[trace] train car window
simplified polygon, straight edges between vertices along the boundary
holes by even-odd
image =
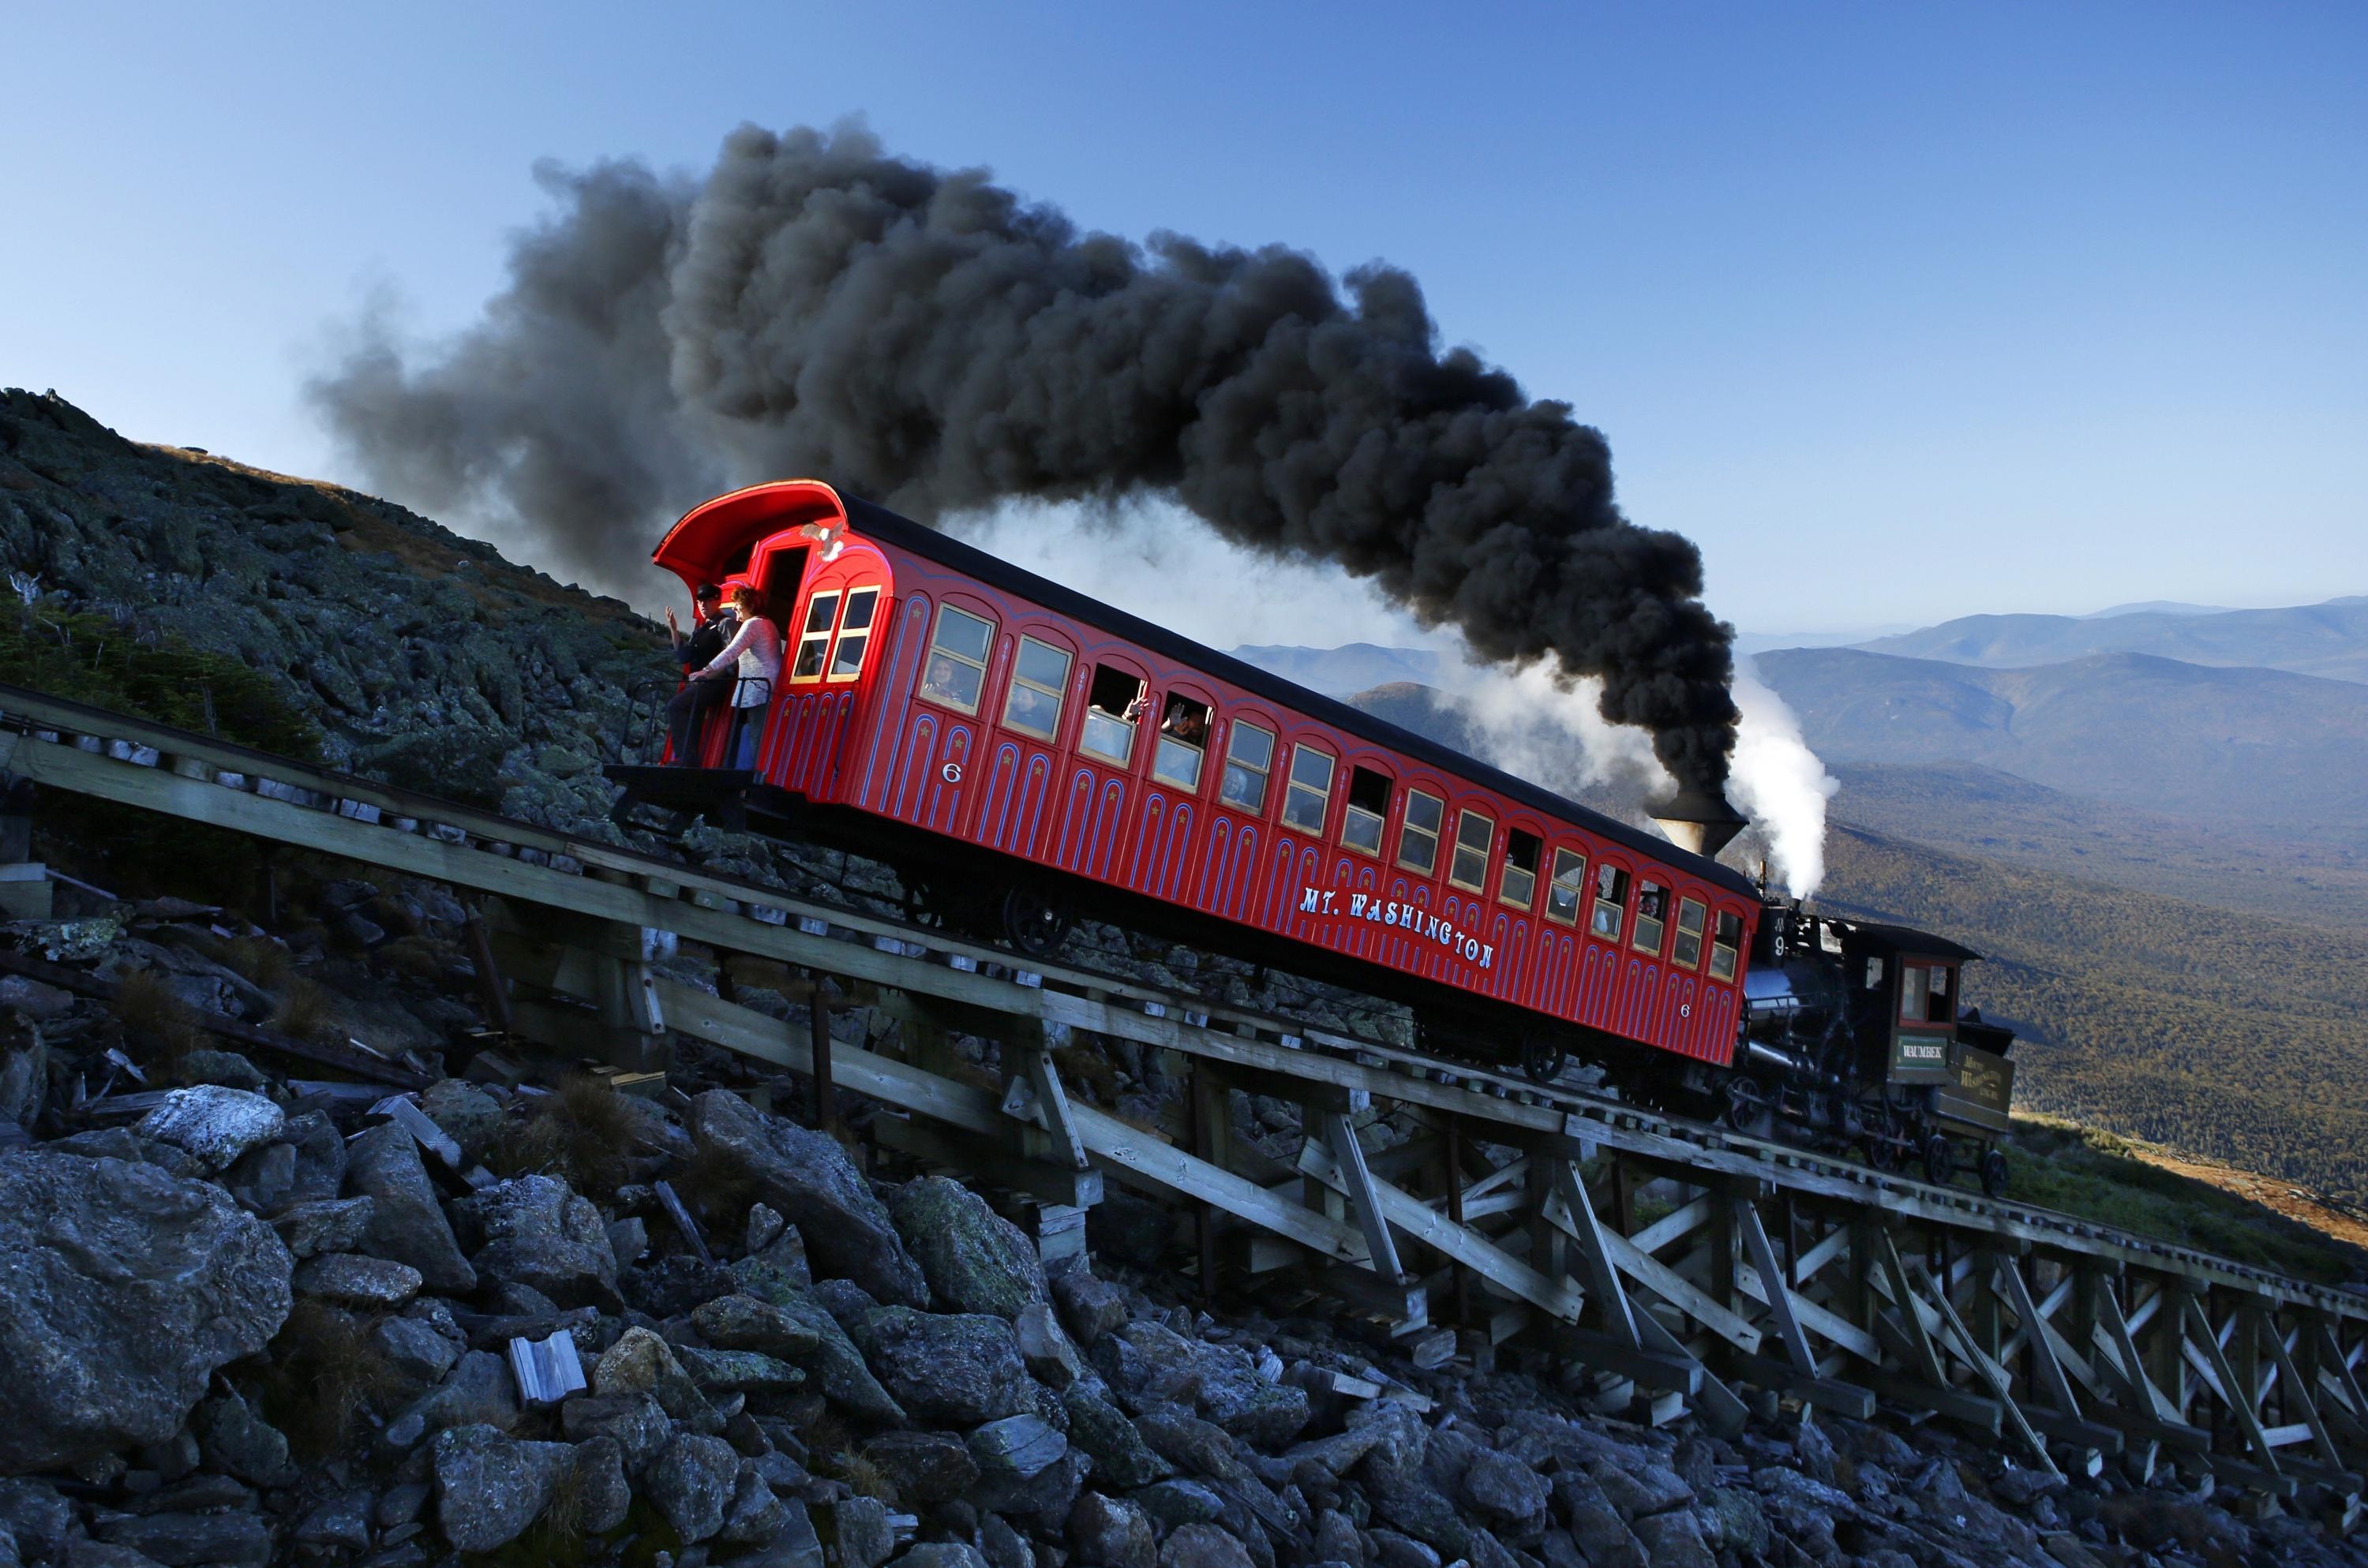
[[[1398,848],[1397,864],[1426,878],[1435,875],[1440,838],[1443,824],[1443,801],[1418,790],[1409,790]]]
[[[850,589],[846,603],[827,678],[834,683],[859,678],[880,591],[875,585]]]
[[[1901,1021],[1911,1023],[1949,1023],[1952,1017],[1950,995],[1952,972],[1947,965],[1907,964],[1903,966]]]
[[[1570,849],[1558,847],[1554,850],[1553,873],[1547,894],[1546,915],[1548,918],[1567,925],[1576,925],[1584,888],[1586,862],[1585,857]]]
[[[1161,723],[1155,754],[1153,771],[1154,778],[1191,792],[1199,790],[1209,730],[1209,707],[1186,697],[1170,697]]]
[[[1123,767],[1131,758],[1137,721],[1147,683],[1133,674],[1110,665],[1095,666],[1079,746],[1082,751]]]
[[[814,681],[823,675],[840,595],[837,590],[814,594],[809,603],[791,671],[791,681]]]
[[[1460,816],[1449,880],[1453,885],[1476,892],[1484,892],[1488,856],[1494,835],[1494,820],[1478,812],[1467,809]]]
[[[1716,915],[1708,971],[1713,980],[1731,983],[1736,976],[1743,932],[1743,921],[1739,915],[1723,912]]]
[[[1370,857],[1380,857],[1392,781],[1387,775],[1360,767],[1352,767],[1341,835],[1342,846]]]
[[[1707,912],[1704,904],[1691,899],[1680,899],[1679,905],[1676,932],[1671,951],[1672,963],[1688,970],[1697,968],[1700,964]]]
[[[1602,866],[1598,869],[1595,902],[1589,926],[1593,934],[1607,940],[1618,941],[1622,931],[1630,877],[1627,871],[1610,866]]]
[[[1321,834],[1326,812],[1336,760],[1329,755],[1305,744],[1294,746],[1282,816],[1283,823],[1309,834]]]
[[[1013,683],[1008,696],[1003,722],[1008,726],[1049,741],[1056,736],[1072,658],[1067,652],[1023,634],[1014,663]]]
[[[1535,894],[1536,875],[1543,843],[1538,836],[1519,829],[1509,829],[1508,833],[1505,866],[1500,877],[1499,899],[1511,906],[1526,910],[1531,906]]]
[[[1221,787],[1221,801],[1253,815],[1261,813],[1275,748],[1275,733],[1254,724],[1236,720],[1232,727]]]
[[[1632,946],[1639,950],[1656,953],[1661,949],[1666,920],[1666,890],[1659,884],[1647,881],[1639,884]]]
[[[947,604],[940,608],[936,632],[919,696],[974,716],[978,710],[994,629],[991,621]]]

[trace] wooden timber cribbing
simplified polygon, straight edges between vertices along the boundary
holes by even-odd
[[[1432,1303],[1460,1301],[1463,1344],[1517,1342],[1554,1351],[1596,1397],[1735,1427],[1759,1393],[1865,1415],[1886,1400],[1994,1433],[2040,1467],[2173,1464],[2281,1495],[2309,1486],[2354,1507],[2368,1464],[2368,1298],[2013,1202],[1928,1184],[1651,1113],[1578,1085],[1550,1086],[1080,968],[1021,964],[1003,950],[42,695],[0,687],[0,772],[447,884],[480,897],[516,1031],[571,1053],[662,1067],[677,1034],[811,1076],[889,1108],[871,1124],[878,1141],[1020,1196],[1047,1250],[1077,1245],[1079,1220],[1112,1180],[1178,1201],[1199,1217],[1204,1290],[1216,1273],[1336,1301],[1436,1340]],[[1060,1045],[1094,1035],[1158,1049],[1190,1074],[1194,1115],[1183,1146],[1071,1097],[1054,1062]],[[669,978],[659,960],[678,938],[794,971],[791,991],[821,1003],[810,1030]],[[1297,1104],[1303,1142],[1288,1163],[1236,1143],[1224,1108],[1234,1088]],[[943,1041],[955,1032],[999,1040],[999,1085],[954,1065]],[[1417,1135],[1377,1154],[1360,1146],[1353,1119],[1384,1105]],[[832,1008],[861,1014],[862,1044],[829,1043]]]

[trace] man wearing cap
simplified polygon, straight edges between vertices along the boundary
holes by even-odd
[[[721,653],[733,630],[721,615],[721,589],[714,584],[700,584],[693,593],[695,629],[687,636],[681,631],[671,606],[665,611],[675,658],[687,673],[704,668]],[[671,761],[678,766],[695,764],[694,746],[707,711],[722,703],[729,693],[729,682],[690,680],[669,699],[666,710]]]

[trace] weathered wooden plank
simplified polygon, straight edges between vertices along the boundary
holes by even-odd
[[[1729,1197],[1730,1217],[1759,1274],[1763,1289],[1759,1294],[1794,1371],[1813,1378],[1816,1362],[1793,1306],[1793,1293],[1784,1284],[1784,1275],[1752,1200],[1740,1193]]]
[[[1795,1293],[1791,1296],[1791,1307],[1802,1328],[1864,1360],[1879,1363],[1882,1351],[1874,1335],[1826,1308]],[[1738,1291],[1753,1300],[1766,1303],[1768,1288],[1758,1268],[1740,1265],[1736,1271]]]

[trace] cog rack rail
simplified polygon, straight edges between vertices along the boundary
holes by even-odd
[[[1275,1290],[1338,1301],[1389,1322],[1426,1360],[1513,1339],[1551,1348],[1592,1395],[1664,1421],[1691,1409],[1716,1427],[1740,1424],[1748,1390],[1866,1415],[1882,1401],[1937,1414],[2014,1442],[2032,1465],[2095,1470],[2112,1458],[2140,1475],[2165,1462],[2287,1497],[2308,1486],[2351,1522],[2368,1468],[2368,1298],[2027,1205],[1949,1188],[1645,1110],[1568,1081],[1547,1085],[1086,968],[1025,962],[1002,949],[40,693],[0,685],[0,773],[450,885],[481,896],[499,976],[488,1004],[521,1037],[628,1067],[663,1067],[677,1032],[882,1102],[874,1138],[1014,1196],[1049,1256],[1081,1245],[1083,1214],[1115,1179],[1196,1213],[1204,1290],[1224,1271]],[[1061,1045],[1095,1034],[1174,1053],[1190,1078],[1190,1124],[1180,1144],[1070,1097],[1053,1058]],[[775,1017],[670,977],[662,960],[684,938],[734,960],[792,966],[812,1023],[802,1040]],[[1236,1089],[1296,1103],[1304,1142],[1282,1163],[1232,1137],[1226,1096]],[[1005,1081],[1000,1095],[951,1070],[950,1031],[998,1039]],[[1369,1152],[1353,1120],[1381,1101],[1423,1131],[1407,1144]],[[861,1012],[864,1045],[832,1040],[833,1010]],[[1452,1297],[1461,1336],[1434,1324],[1434,1308]]]

